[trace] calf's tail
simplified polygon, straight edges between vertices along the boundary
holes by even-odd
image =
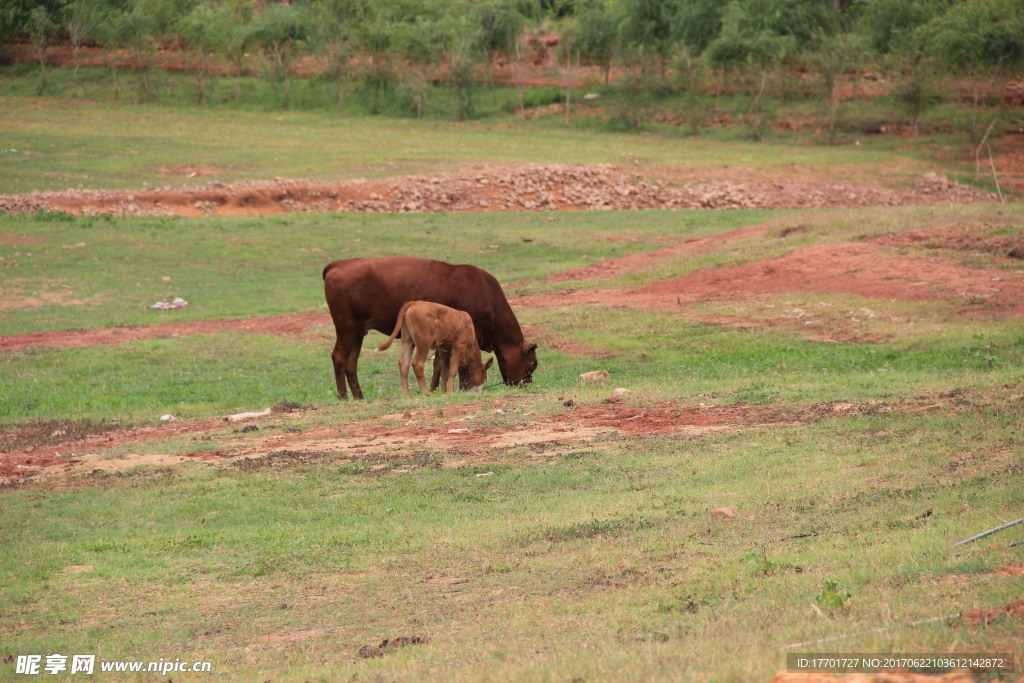
[[[406,302],[402,307],[398,315],[395,327],[388,339],[379,345],[376,349],[376,351],[381,352],[389,348],[391,344],[400,333],[405,316],[408,309],[413,302]]]

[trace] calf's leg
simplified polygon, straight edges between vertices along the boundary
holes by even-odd
[[[417,344],[412,363],[413,369],[417,379],[421,392],[426,393],[429,391],[424,372],[425,362],[430,349],[429,344]]]
[[[455,391],[455,380],[459,373],[459,364],[457,361],[457,356],[454,350],[448,354],[447,370],[448,371],[445,377],[446,389],[447,392],[451,393]]]
[[[403,334],[402,341],[402,352],[399,361],[399,368],[403,393],[407,395],[410,393],[408,375],[409,368],[413,353],[414,347],[414,343],[411,335]]]

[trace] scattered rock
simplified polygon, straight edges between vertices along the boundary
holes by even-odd
[[[229,186],[219,183],[197,188],[168,187],[132,192],[73,190],[0,196],[0,213],[29,213],[39,210],[67,211],[87,215],[105,214],[126,215],[229,215],[233,213],[353,211],[372,212],[451,212],[487,210],[516,211],[761,208],[765,209],[982,202],[993,202],[994,194],[958,184],[936,174],[925,174],[910,192],[824,181],[790,181],[784,185],[761,178],[737,180],[696,180],[674,186],[651,182],[611,165],[531,164],[433,176],[409,176],[369,181],[362,179],[333,183],[278,178],[267,181],[243,181]]]
[[[614,397],[619,397],[631,394],[633,392],[628,389],[620,387],[613,390],[611,395]]]
[[[711,519],[732,519],[736,517],[736,512],[734,507],[722,507],[714,509],[710,513]]]
[[[607,382],[610,378],[609,372],[605,370],[598,370],[584,373],[579,376],[580,381],[587,382]]]

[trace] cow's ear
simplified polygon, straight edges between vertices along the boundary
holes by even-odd
[[[537,348],[537,343],[528,343],[524,342],[522,349],[524,353],[529,353]]]
[[[491,367],[494,361],[494,357],[492,355],[484,365],[484,369],[486,370]]]

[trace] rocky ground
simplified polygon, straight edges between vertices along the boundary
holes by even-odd
[[[692,177],[678,181],[653,180],[612,165],[531,165],[508,167],[488,167],[446,174],[409,176],[376,180],[351,180],[331,183],[284,179],[227,184],[215,182],[201,188],[162,188],[132,191],[68,190],[0,196],[0,213],[24,213],[47,210],[86,215],[105,214],[128,215],[227,216],[319,211],[393,212],[457,212],[668,209],[769,209],[883,206],[986,202],[998,201],[994,194],[957,184],[933,173],[920,176],[909,190],[817,178],[776,177],[749,169],[734,169],[711,178]]]

